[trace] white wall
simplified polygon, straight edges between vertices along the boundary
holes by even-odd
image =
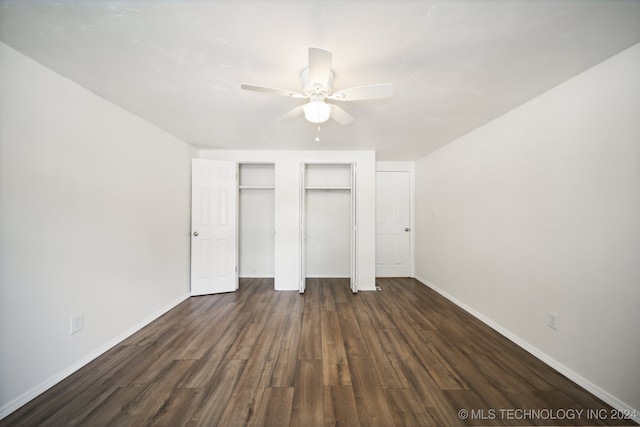
[[[417,221],[416,274],[542,358],[616,406],[640,408],[640,215],[640,43],[416,162]],[[548,312],[558,313],[559,330],[547,327]]]
[[[371,151],[246,151],[224,150],[202,150],[199,158],[245,162],[266,162],[275,164],[276,229],[275,252],[275,289],[280,290],[297,290],[300,271],[299,225],[300,221],[300,162],[356,162],[358,177],[357,187],[358,219],[358,241],[359,245],[358,262],[358,290],[375,290],[375,153]]]
[[[195,151],[179,140],[45,68],[0,42],[0,418],[13,410],[130,333],[189,295],[190,160]],[[84,311],[84,330],[70,336],[70,317]]]
[[[306,277],[313,278],[349,278],[351,274],[351,191],[313,191],[307,191],[305,212],[306,248],[305,252],[306,264]]]
[[[255,189],[241,189],[239,193],[238,230],[239,242],[238,246],[239,278],[254,278],[258,277],[273,278],[274,274],[275,237],[274,233],[275,227],[275,199],[273,190]]]

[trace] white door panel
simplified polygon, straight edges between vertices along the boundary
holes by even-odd
[[[237,193],[236,174],[237,166],[234,162],[193,159],[192,166],[192,211],[191,262],[191,295],[197,295],[237,291],[237,239],[236,222]]]
[[[407,277],[411,274],[410,233],[410,172],[376,172],[376,277]]]
[[[305,221],[306,213],[305,209],[306,201],[306,182],[305,178],[306,174],[304,163],[300,163],[300,199],[299,218],[300,222],[299,231],[300,232],[299,239],[300,245],[299,249],[300,257],[300,261],[299,270],[300,274],[299,281],[299,292],[304,294],[306,287],[306,226]]]
[[[351,228],[352,232],[351,239],[351,271],[350,286],[353,293],[358,293],[358,251],[357,238],[358,240],[357,207],[357,171],[355,163],[351,165]]]

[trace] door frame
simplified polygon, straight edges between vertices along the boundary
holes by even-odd
[[[351,224],[350,239],[351,243],[350,254],[350,288],[354,294],[358,292],[358,239],[357,216],[357,162],[334,162],[330,161],[314,162],[303,162],[300,162],[300,177],[299,188],[300,192],[299,221],[299,247],[300,261],[299,270],[300,274],[299,281],[299,292],[304,294],[306,287],[306,195],[307,191],[306,176],[307,165],[323,165],[350,166],[350,189],[351,207],[350,218]]]
[[[276,226],[278,218],[277,215],[278,211],[277,206],[277,187],[275,184],[276,178],[276,166],[275,162],[263,161],[237,161],[237,165],[238,177],[237,181],[238,191],[238,202],[237,207],[238,219],[237,226],[238,252],[237,256],[238,270],[238,275],[240,279],[241,264],[240,253],[241,240],[240,239],[241,225],[240,221],[241,207],[240,203],[242,190],[251,189],[267,190],[273,192],[274,211],[273,209],[274,219],[273,228],[274,244],[272,249],[274,261],[273,266],[273,272],[274,290],[277,290],[276,265],[276,246],[277,237]],[[251,166],[253,165],[264,166],[269,166],[273,168],[273,175],[274,183],[271,185],[243,185],[242,178],[242,166]]]

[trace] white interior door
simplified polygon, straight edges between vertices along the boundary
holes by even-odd
[[[410,204],[410,172],[383,172],[376,172],[376,277],[409,277],[411,273]]]
[[[350,285],[353,293],[357,293],[358,289],[357,284],[357,240],[358,236],[357,231],[357,195],[356,190],[357,186],[356,173],[356,165],[352,163],[351,168],[351,231],[352,229],[351,238],[351,272]]]
[[[306,184],[305,177],[306,173],[305,168],[305,163],[300,163],[300,208],[299,212],[300,224],[299,228],[300,232],[299,238],[300,246],[299,250],[300,258],[300,262],[299,269],[300,273],[299,284],[299,292],[304,294],[306,286],[306,241],[305,218],[306,214],[305,210],[306,202]]]
[[[192,214],[191,247],[191,295],[198,295],[236,291],[238,287],[237,257],[237,167],[235,162],[193,159],[192,164]]]

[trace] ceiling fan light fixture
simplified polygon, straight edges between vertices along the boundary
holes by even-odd
[[[303,89],[303,93],[288,90],[250,84],[241,84],[241,89],[288,97],[308,99],[308,103],[299,105],[280,118],[281,121],[292,119],[304,114],[307,121],[316,124],[325,123],[330,117],[342,125],[349,125],[355,119],[333,101],[354,101],[385,98],[392,97],[393,85],[389,83],[353,87],[334,92],[332,88],[335,74],[331,68],[332,64],[332,53],[322,49],[309,47],[308,52],[308,66],[301,71],[300,76]],[[329,105],[326,100],[332,101]]]
[[[314,123],[322,123],[328,120],[330,116],[331,110],[331,106],[325,102],[321,100],[312,100],[304,106],[304,114],[307,121]]]

